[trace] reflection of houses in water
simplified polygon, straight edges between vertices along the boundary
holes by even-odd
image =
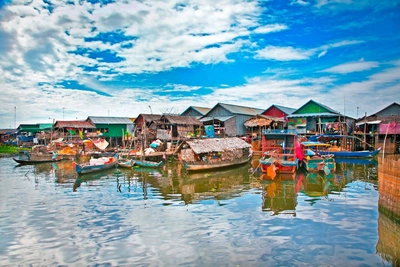
[[[400,226],[399,222],[397,222],[380,213],[378,221],[378,234],[379,238],[376,247],[376,253],[384,259],[389,262],[391,262],[392,266],[400,266]]]
[[[262,210],[271,212],[275,215],[280,214],[288,214],[296,216],[295,210],[297,203],[297,184],[298,180],[295,179],[295,174],[279,174],[272,179],[264,173],[260,178],[263,189],[262,199],[263,201],[262,206]]]
[[[180,184],[182,199],[187,203],[192,203],[203,199],[212,198],[217,200],[228,199],[237,196],[242,192],[244,188],[249,187],[249,177],[248,166],[243,166],[245,167],[236,168],[224,171],[215,171],[196,173],[190,174],[186,177],[182,177]]]
[[[400,167],[399,160],[388,158],[383,159],[379,158],[379,181],[378,185],[379,189],[379,199],[378,204],[380,211],[391,217],[393,217],[399,221],[400,221]]]

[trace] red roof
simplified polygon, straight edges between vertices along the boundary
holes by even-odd
[[[95,129],[95,126],[91,123],[89,121],[83,120],[84,121],[79,120],[81,121],[57,121],[54,126],[54,128],[82,128],[91,129]]]

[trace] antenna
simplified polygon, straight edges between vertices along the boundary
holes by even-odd
[[[148,106],[151,112],[151,114],[153,114],[151,106],[150,105]]]

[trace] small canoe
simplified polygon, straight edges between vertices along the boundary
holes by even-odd
[[[14,161],[20,164],[28,165],[29,164],[37,164],[44,163],[57,162],[63,159],[59,158],[53,159],[36,159],[38,160],[21,159],[13,158]]]
[[[154,162],[145,160],[132,160],[134,166],[145,167],[156,167],[154,168],[161,167],[163,165],[163,161],[158,162]]]
[[[132,168],[134,166],[134,162],[131,160],[122,160],[124,161],[119,160],[118,162],[118,166],[124,168]]]

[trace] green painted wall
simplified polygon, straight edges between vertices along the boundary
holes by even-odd
[[[96,130],[99,131],[99,129],[102,133],[102,137],[122,137],[123,135],[122,128],[125,133],[126,129],[126,124],[96,124]]]

